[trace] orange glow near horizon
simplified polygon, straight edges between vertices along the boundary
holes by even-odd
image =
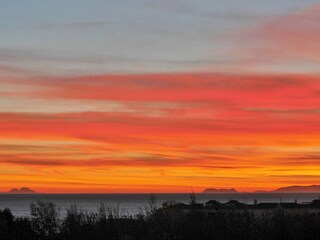
[[[199,192],[208,187],[236,188],[241,191],[268,190],[283,186],[298,184],[306,185],[318,182],[320,177],[319,158],[320,134],[319,95],[320,84],[318,76],[294,75],[239,76],[208,74],[164,74],[160,75],[126,75],[112,76],[107,75],[56,79],[54,82],[33,81],[28,92],[19,92],[19,98],[24,98],[24,104],[42,97],[41,104],[52,107],[37,112],[11,111],[0,113],[1,134],[0,138],[1,148],[0,160],[1,172],[1,191],[7,191],[11,188],[27,186],[41,192],[51,193],[78,192],[99,193],[140,192]],[[52,103],[58,100],[66,103],[70,110],[59,111]],[[24,81],[17,81],[13,83],[23,85]],[[71,107],[69,102],[77,104]]]

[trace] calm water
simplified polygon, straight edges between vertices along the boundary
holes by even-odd
[[[6,208],[10,208],[15,216],[24,217],[29,217],[29,207],[30,203],[38,201],[50,201],[56,203],[61,215],[65,214],[67,209],[72,205],[77,205],[79,209],[86,211],[93,212],[97,211],[98,206],[103,202],[106,206],[115,207],[119,207],[121,215],[134,215],[143,212],[149,205],[150,194],[48,194],[26,195],[4,195],[0,195],[0,209]],[[206,201],[214,199],[223,203],[234,199],[246,203],[253,203],[254,199],[256,199],[260,202],[292,202],[296,200],[299,202],[309,202],[315,199],[319,198],[320,193],[291,194],[283,193],[239,193],[237,194],[198,194],[196,195],[198,203],[205,203]],[[156,200],[159,207],[164,202],[172,200],[187,203],[191,200],[189,194],[155,194]]]

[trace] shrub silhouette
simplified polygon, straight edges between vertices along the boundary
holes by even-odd
[[[56,208],[56,205],[51,202],[45,202],[39,201],[30,205],[31,219],[31,225],[33,230],[40,240],[41,239],[53,239],[57,233],[58,231],[59,225],[58,221],[59,217],[58,212]]]

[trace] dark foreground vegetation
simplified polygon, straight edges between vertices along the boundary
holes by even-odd
[[[310,214],[306,212],[302,214],[289,214],[279,209],[275,211],[269,216],[262,216],[258,217],[248,213],[238,214],[232,211],[227,214],[219,213],[219,211],[214,215],[209,215],[197,210],[196,208],[185,214],[180,211],[166,211],[172,208],[172,203],[159,209],[151,206],[147,212],[134,217],[124,217],[119,215],[117,209],[111,209],[101,205],[97,213],[87,213],[79,210],[74,205],[68,210],[66,216],[59,216],[55,204],[43,202],[39,202],[31,205],[31,218],[15,218],[9,209],[0,210],[0,240],[7,240],[83,240],[170,240],[252,240],[284,240],[288,239],[305,240],[313,240],[320,239],[320,216],[317,214]]]

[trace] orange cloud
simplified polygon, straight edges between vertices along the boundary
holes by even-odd
[[[73,77],[16,79],[12,81],[1,80],[1,84],[9,89],[14,101],[19,99],[20,109],[30,108],[29,104],[36,99],[42,99],[34,112],[23,112],[12,109],[0,112],[0,180],[6,179],[6,184],[1,186],[0,191],[12,187],[19,187],[23,183],[42,191],[51,192],[143,192],[169,192],[190,191],[191,187],[197,192],[206,187],[234,187],[244,190],[270,189],[294,182],[294,176],[310,176],[296,178],[295,184],[315,182],[320,172],[318,161],[320,125],[319,95],[320,85],[318,76],[300,75],[256,75],[190,74],[152,74],[148,75],[110,75]],[[54,110],[48,112],[46,108],[58,102],[66,104],[63,112]],[[81,105],[90,101],[90,111]],[[254,186],[248,187],[248,182],[255,182]],[[13,83],[16,88],[10,87]]]

